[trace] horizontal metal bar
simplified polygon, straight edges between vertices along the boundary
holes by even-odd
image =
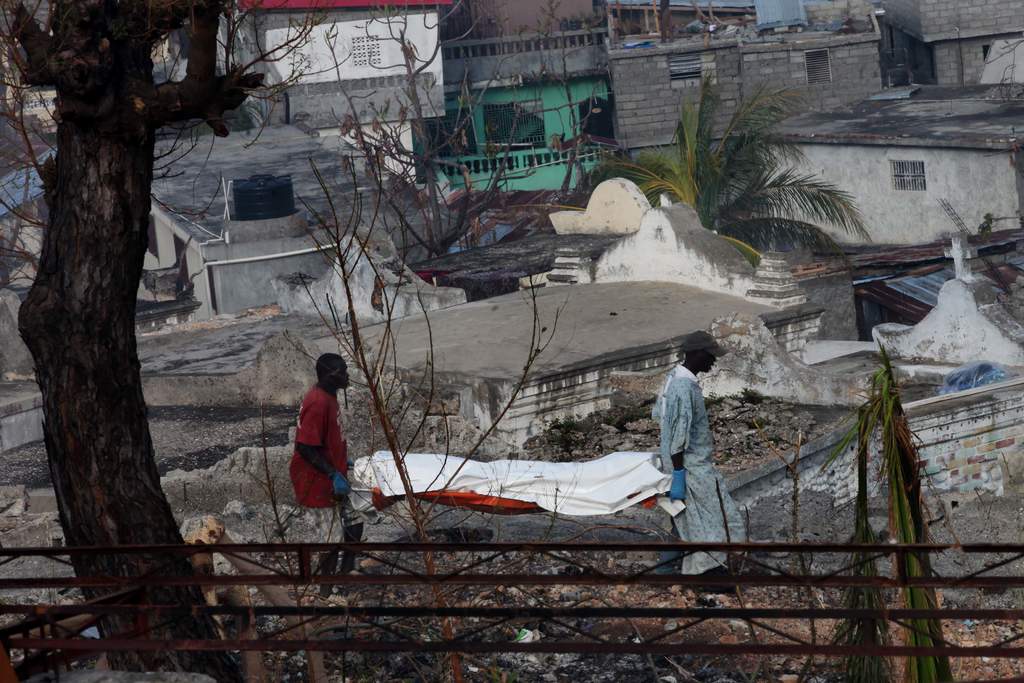
[[[634,574],[590,574],[568,575],[528,574],[353,574],[330,576],[315,575],[307,577],[286,573],[174,576],[149,575],[134,577],[102,576],[67,577],[27,577],[0,579],[0,590],[59,588],[114,588],[170,586],[303,586],[307,585],[384,586],[400,585],[407,586],[606,586],[617,585],[745,587],[782,586],[847,588],[856,587],[1003,588],[1024,587],[1024,576],[922,577],[906,577],[823,575],[734,575],[710,576],[677,574],[669,575],[649,573]]]
[[[925,656],[1024,658],[1024,647],[1006,648],[991,646],[964,647],[960,646],[926,647],[866,645],[746,643],[732,644],[689,642],[663,642],[651,643],[542,640],[534,643],[441,641],[369,641],[349,639],[301,640],[264,639],[186,640],[107,639],[73,639],[11,638],[9,648],[26,650],[53,649],[82,652],[145,651],[267,651],[380,652],[483,653],[506,652],[539,653],[690,655],[734,656],[739,655],[782,655],[786,656],[817,655],[840,657],[866,655],[900,657]]]
[[[314,606],[255,606],[199,605],[191,606],[146,604],[142,605],[0,605],[0,614],[26,614],[65,617],[87,614],[96,616],[144,614],[165,617],[186,617],[205,614],[215,616],[239,616],[370,617],[399,618],[427,617],[444,618],[520,618],[533,619],[556,618],[641,618],[664,619],[697,618],[705,620],[726,619],[805,619],[828,620],[859,619],[889,620],[912,619],[970,619],[982,621],[1011,621],[1024,620],[1024,609],[951,608],[919,609],[777,608],[720,608],[572,607],[456,607]]]
[[[0,558],[146,554],[177,554],[190,555],[214,552],[227,553],[276,553],[323,552],[341,550],[362,553],[400,552],[404,553],[515,552],[657,552],[668,550],[745,553],[750,552],[815,554],[820,553],[874,553],[888,555],[896,553],[920,552],[933,553],[953,550],[969,554],[1024,553],[1024,544],[865,544],[752,542],[744,543],[698,543],[666,542],[613,543],[554,543],[550,542],[506,543],[356,543],[281,544],[163,545],[137,545],[0,548]]]

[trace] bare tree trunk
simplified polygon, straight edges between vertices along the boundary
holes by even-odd
[[[53,485],[68,546],[183,543],[175,519],[160,486],[146,414],[134,333],[135,297],[146,251],[154,141],[152,132],[130,142],[95,125],[61,122],[58,129],[58,161],[47,185],[51,208],[38,275],[20,314],[20,330],[34,358],[44,402],[44,431]],[[114,668],[193,671],[208,674],[223,682],[240,680],[236,664],[226,654],[165,652],[111,655]],[[186,557],[156,556],[119,556],[111,554],[78,559],[74,566],[79,575],[135,576],[158,567],[163,574],[192,575],[192,568]],[[205,638],[217,637],[212,620],[199,618],[158,627],[150,637]],[[152,591],[150,601],[161,604],[203,604],[199,589],[171,588]],[[105,620],[101,628],[109,637],[134,625]]]

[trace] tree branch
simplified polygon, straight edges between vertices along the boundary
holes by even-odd
[[[160,84],[156,89],[155,106],[149,106],[149,121],[157,127],[173,122],[202,119],[212,128],[215,134],[222,137],[228,135],[229,131],[223,119],[223,114],[240,106],[248,96],[249,92],[262,86],[264,73],[243,73],[238,69],[226,75],[203,80],[186,79],[179,82]]]
[[[185,79],[157,86],[154,101],[148,108],[150,121],[155,127],[178,121],[204,119],[218,136],[227,136],[229,131],[223,119],[224,112],[235,109],[243,103],[251,90],[262,87],[264,75],[260,73],[247,73],[241,68],[232,69],[225,75],[217,76],[218,33],[223,2],[217,0],[193,6],[190,22],[192,34]]]
[[[21,77],[23,82],[28,85],[54,85],[54,75],[50,65],[49,57],[51,44],[51,38],[41,27],[32,14],[28,11],[23,2],[19,2],[15,11],[13,31],[24,51],[27,58],[27,62],[22,69]]]

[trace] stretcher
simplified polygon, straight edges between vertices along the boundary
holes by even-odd
[[[586,462],[558,463],[530,460],[500,460],[485,462],[452,455],[425,453],[407,453],[404,458],[404,465],[415,497],[440,504],[495,514],[520,514],[550,512],[571,516],[595,516],[612,514],[632,506],[661,507],[671,514],[679,514],[685,507],[682,502],[668,500],[666,494],[672,478],[661,471],[659,454],[647,452],[615,452]],[[391,451],[380,451],[356,460],[350,474],[354,504],[383,509],[403,499],[406,493]]]

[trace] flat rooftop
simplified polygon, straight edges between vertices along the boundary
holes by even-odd
[[[788,119],[780,128],[780,132],[792,142],[830,144],[937,147],[1004,150],[1021,138],[1024,125],[1024,100],[1007,98],[1005,88],[993,86],[973,86],[958,88],[935,86],[913,86],[886,91],[847,108],[826,112],[808,113]]]
[[[541,338],[549,343],[532,368],[533,377],[581,369],[633,355],[637,350],[673,342],[699,330],[706,330],[715,319],[734,312],[757,315],[774,309],[729,295],[712,293],[689,286],[660,282],[635,282],[543,287],[534,291]],[[428,316],[409,316],[393,323],[397,349],[397,366],[411,370],[425,368],[433,341],[433,364],[438,373],[481,379],[516,380],[521,374],[529,351],[534,318],[534,300],[527,290],[433,312]],[[383,328],[379,325],[364,330],[377,339]]]
[[[344,140],[337,136],[314,137],[293,126],[269,126],[262,129],[234,131],[226,138],[216,138],[211,135],[197,138],[196,147],[181,156],[188,148],[188,142],[162,141],[158,143],[158,153],[167,154],[172,147],[179,150],[169,156],[173,161],[157,161],[152,193],[156,201],[179,219],[179,223],[201,242],[223,233],[225,200],[223,191],[225,181],[244,179],[256,174],[291,175],[297,208],[304,210],[308,205],[319,211],[326,210],[328,203],[312,169],[314,163],[337,193],[352,193],[351,175],[342,172],[343,155],[351,149]]]

